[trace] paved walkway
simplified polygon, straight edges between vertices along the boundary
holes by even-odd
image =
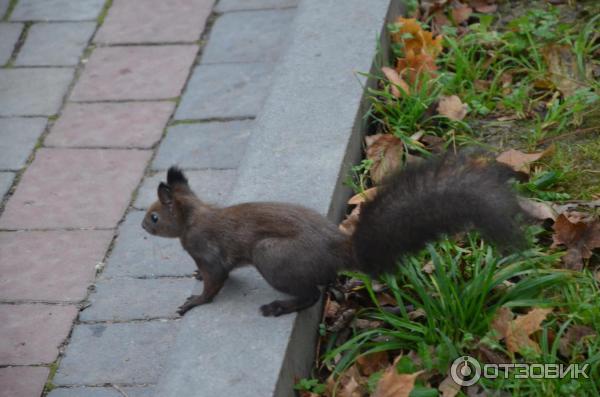
[[[175,163],[187,170],[193,188],[210,202],[224,202],[234,182],[251,126],[269,90],[273,68],[283,50],[297,0],[221,0],[215,5],[213,0],[0,0],[0,139],[0,385],[0,397],[73,397],[152,396],[180,323],[174,311],[198,284],[191,276],[194,266],[176,241],[149,237],[139,227],[144,210],[154,198],[158,180],[164,179],[164,170]]]

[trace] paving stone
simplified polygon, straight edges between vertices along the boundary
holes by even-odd
[[[45,367],[6,367],[0,369],[0,397],[37,397],[41,395],[49,374],[49,368]]]
[[[68,22],[66,23],[37,23],[32,26],[29,31],[26,40],[17,57],[15,64],[21,66],[25,65],[46,66],[73,66],[77,65],[82,54],[96,28],[96,22]]]
[[[16,69],[0,69],[0,103],[0,116],[43,115],[53,115],[57,113],[62,103],[65,94],[74,74],[74,70],[70,68],[20,68]]]
[[[105,278],[129,276],[134,277],[177,276],[190,276],[196,269],[196,265],[189,255],[182,248],[179,239],[174,239],[152,236],[142,229],[141,224],[145,213],[141,211],[131,211],[126,217],[124,222],[119,226],[119,234],[114,248],[107,262],[106,267],[101,277]]]
[[[207,19],[211,12],[214,0],[172,0],[168,1],[160,0],[115,0],[112,5],[104,22],[95,38],[95,42],[106,43],[153,43],[190,42],[199,40]]]
[[[236,180],[237,175],[237,171],[232,169],[225,170],[221,170],[205,169],[207,170],[186,171],[185,173],[194,192],[204,201],[213,204],[221,204],[225,202]],[[157,200],[157,188],[160,182],[166,180],[165,174],[161,172],[153,176],[145,178],[138,192],[134,206],[137,208],[146,209]]]
[[[33,228],[91,228],[114,228],[121,218],[131,199],[132,194],[143,175],[144,169],[151,155],[151,151],[129,150],[65,149],[47,149],[43,148],[37,151],[35,160],[25,172],[14,194],[10,199],[0,220],[0,228],[12,229]]]
[[[286,41],[295,12],[293,9],[279,10],[245,11],[225,14],[218,18],[211,31],[209,40],[203,52],[202,63],[251,62],[274,62],[279,58]]]
[[[130,46],[97,48],[92,54],[81,77],[75,87],[71,99],[76,101],[105,100],[165,99],[179,96],[198,49],[197,45],[169,45],[167,46]]]
[[[115,103],[96,103],[90,104],[68,103],[46,139],[45,144],[49,146],[78,147],[129,147],[150,148],[160,140],[164,129],[175,106],[174,102],[137,102]]]
[[[0,232],[0,295],[0,299],[11,300],[72,301],[81,301],[86,297],[88,285],[92,283],[96,274],[95,266],[102,261],[113,236],[113,231],[78,231],[12,232]]]
[[[0,172],[0,201],[2,200],[4,196],[9,190],[13,183],[15,174],[11,172]]]
[[[215,122],[191,124],[180,124],[169,128],[167,135],[159,147],[158,153],[153,163],[153,169],[163,170],[175,164],[183,168],[198,169],[207,168],[228,169],[237,168],[243,155],[253,122],[247,119],[246,121]]]
[[[220,0],[215,8],[215,12],[224,12],[244,10],[268,9],[273,8],[285,8],[296,7],[300,0]]]
[[[177,317],[176,310],[191,294],[194,287],[200,283],[195,279],[173,279],[169,278],[151,279],[117,278],[119,279],[102,280],[95,285],[96,290],[89,298],[91,305],[81,313],[80,320],[85,321],[111,321],[134,320],[157,318],[168,318]]]
[[[46,21],[50,20],[55,21],[68,21],[95,20],[100,14],[106,0],[79,0],[75,1],[71,0],[19,0],[16,7],[13,11],[10,19],[17,21],[38,21],[36,20]]]
[[[69,344],[53,382],[58,385],[76,385],[114,383],[125,383],[132,384],[154,383],[163,371],[166,357],[174,340],[178,326],[179,321],[153,321],[148,322],[81,325],[77,325],[74,330]]]
[[[241,117],[252,117],[258,114],[268,93],[271,81],[273,66],[270,64],[251,63],[247,64],[215,64],[199,65],[193,73],[176,114],[176,119],[203,119]]]
[[[68,388],[54,388],[46,397],[122,397],[123,395],[114,388],[104,387],[72,387]],[[134,387],[125,387],[121,386],[120,388],[126,393],[128,397],[154,397],[154,386]]]
[[[11,0],[0,0],[0,19],[2,19],[8,9],[9,4]]]
[[[54,361],[58,354],[58,346],[66,339],[79,310],[74,305],[64,306],[40,304],[0,304],[0,346],[0,364],[16,364],[21,365],[50,363]]]
[[[15,46],[20,36],[21,32],[23,28],[23,24],[17,23],[0,23],[0,65],[6,64],[10,59]],[[0,4],[0,17],[3,13]]]
[[[43,118],[2,118],[0,121],[0,169],[7,170],[19,170],[25,165],[26,161],[33,150],[40,136],[46,127],[47,119]]]

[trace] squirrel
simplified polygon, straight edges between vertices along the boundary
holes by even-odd
[[[293,297],[288,300],[277,300],[259,307],[264,316],[278,316],[310,307],[320,299],[320,287],[332,283],[340,270],[357,270],[374,276],[394,271],[401,255],[416,253],[445,234],[453,234],[473,228],[502,248],[514,248],[521,245],[523,238],[519,222],[521,211],[516,197],[508,183],[514,172],[506,165],[464,155],[446,155],[408,165],[382,182],[374,198],[362,204],[360,218],[353,234],[349,236],[341,232],[335,224],[315,211],[298,205],[272,202],[251,202],[221,208],[204,202],[192,191],[184,174],[176,165],[168,169],[166,184],[162,181],[157,188],[158,200],[149,207],[141,226],[152,235],[179,238],[183,247],[193,258],[198,268],[197,277],[205,282],[202,295],[191,295],[177,311],[181,316],[195,306],[209,303],[224,285],[230,271],[244,265],[252,264],[272,287]]]

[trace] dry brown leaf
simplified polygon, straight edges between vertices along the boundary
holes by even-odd
[[[470,6],[474,8],[476,12],[483,13],[492,13],[497,11],[497,4],[495,4],[495,1],[481,0],[470,0],[469,2]]]
[[[581,325],[572,325],[562,337],[559,342],[559,351],[565,358],[570,358],[572,351],[574,345],[583,338],[589,336],[598,334],[592,327]]]
[[[408,397],[413,389],[416,378],[424,371],[421,371],[410,374],[400,374],[397,372],[396,365],[401,357],[400,355],[384,372],[378,383],[375,391],[372,395],[372,397]]]
[[[453,18],[455,24],[459,25],[468,20],[471,15],[472,15],[473,11],[473,9],[465,4],[459,3],[456,7],[452,8],[452,20]]]
[[[365,395],[362,385],[366,384],[367,379],[360,374],[360,372],[355,364],[349,368],[342,374],[340,376],[337,383],[334,378],[330,376],[326,383],[328,395],[333,395],[335,390],[335,395],[339,397],[364,397]]]
[[[375,184],[379,184],[387,175],[399,169],[402,161],[403,149],[402,141],[398,138],[390,134],[375,134],[366,139],[367,144],[366,157],[373,162],[370,172],[371,179]]]
[[[455,95],[450,96],[441,96],[439,102],[437,109],[438,113],[452,120],[460,121],[464,119],[468,111],[468,108],[466,104],[463,104],[459,97]]]
[[[424,31],[418,21],[413,18],[404,18],[400,17],[396,21],[398,28],[398,32],[392,34],[392,42],[401,44],[403,48],[404,58],[398,58],[396,64],[396,69],[400,75],[406,76],[411,83],[415,82],[420,74],[424,72],[433,75],[437,68],[435,63],[435,59],[442,49],[442,35],[433,38],[433,32]]]
[[[526,314],[518,316],[508,324],[505,335],[505,340],[508,351],[513,353],[517,352],[521,352],[527,349],[532,349],[538,352],[540,351],[540,347],[536,342],[529,338],[530,335],[541,329],[541,324],[552,310],[547,308],[534,308]]]
[[[432,274],[435,270],[435,267],[432,261],[429,261],[423,266],[421,270],[426,273],[428,274]]]
[[[554,152],[555,146],[551,146],[541,152],[531,153],[524,153],[518,150],[514,149],[507,150],[496,157],[497,161],[508,165],[516,171],[520,172],[529,173],[529,167],[530,163],[537,161],[546,156],[550,155]]]
[[[590,259],[593,249],[600,248],[600,220],[593,219],[585,221],[576,213],[571,212],[568,217],[564,214],[560,214],[557,218],[553,226],[554,233],[553,236],[553,243],[552,248],[562,244],[567,247],[567,252],[562,259],[568,269],[579,270],[583,269],[583,259]]]
[[[579,74],[576,57],[570,46],[564,45],[551,45],[543,49],[542,53],[545,61],[548,67],[549,75],[545,82],[552,88],[556,88],[566,97],[573,95],[575,91],[586,86],[582,78]],[[544,80],[538,84],[544,85]]]
[[[351,236],[354,232],[358,223],[361,209],[361,204],[359,203],[351,212],[350,214],[345,217],[347,218],[343,220],[338,227],[341,232],[349,236]]]
[[[365,376],[369,376],[378,371],[388,367],[390,363],[389,364],[388,352],[377,352],[366,355],[362,355],[357,358],[356,363],[360,372]]]
[[[505,337],[507,333],[508,325],[512,320],[514,316],[510,308],[506,307],[500,307],[497,311],[491,324],[491,329],[495,331],[497,339],[499,340]]]
[[[300,397],[320,397],[320,395],[312,392],[307,391],[303,390],[305,391],[300,391]]]
[[[420,318],[424,318],[426,317],[426,313],[424,309],[420,308],[417,308],[417,309],[408,313],[408,316],[410,320],[415,320]]]
[[[325,309],[324,308],[325,318],[328,319],[335,318],[339,312],[341,307],[339,303],[333,300],[329,299],[327,302]]]
[[[383,292],[377,294],[377,301],[383,306],[397,306],[398,304],[395,298],[390,295],[390,294]]]
[[[366,190],[353,196],[348,200],[347,204],[350,205],[357,205],[364,202],[372,200],[376,195],[377,191],[377,187],[373,187]]]
[[[539,220],[551,219],[554,220],[557,218],[557,213],[549,203],[545,202],[537,201],[527,198],[522,197],[518,197],[518,201],[519,205],[524,212],[528,214],[532,217]]]
[[[390,89],[391,87],[391,92],[394,97],[398,98],[402,95],[402,91],[407,95],[410,93],[410,89],[407,83],[401,78],[396,70],[392,68],[388,67],[382,67],[382,71],[391,84]]]
[[[455,382],[454,381],[451,376],[447,376],[440,384],[437,389],[442,393],[442,397],[455,397],[459,392],[461,388],[461,386]]]

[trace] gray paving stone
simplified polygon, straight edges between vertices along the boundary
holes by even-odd
[[[207,170],[186,171],[186,175],[193,190],[203,201],[216,205],[223,204],[226,200],[232,188],[237,176],[237,171],[232,169],[226,170],[221,170],[205,169]],[[160,182],[166,180],[165,174],[161,172],[150,177],[146,177],[139,190],[134,206],[141,209],[147,209],[153,202],[157,200],[157,188]]]
[[[100,324],[82,324],[75,326],[70,342],[53,381],[57,385],[77,385],[115,383],[140,384],[155,383],[161,373],[165,370],[164,366],[167,354],[173,343],[180,322],[172,321],[159,321],[128,323]]]
[[[5,64],[9,61],[15,46],[20,36],[21,32],[23,28],[23,24],[19,23],[0,23],[0,66]],[[2,15],[2,11],[0,8],[0,16]]]
[[[0,69],[0,112],[0,116],[43,115],[53,115],[58,112],[69,85],[73,77],[74,70],[69,68],[19,68],[17,69]]]
[[[102,387],[73,387],[69,388],[54,388],[46,397],[122,397],[123,395],[114,388]],[[144,386],[142,387],[120,387],[127,395],[129,397],[154,397],[154,386]]]
[[[277,60],[286,44],[290,26],[295,14],[295,9],[278,10],[244,11],[225,14],[218,18],[211,31],[208,43],[204,49],[201,62],[206,63],[249,62],[272,62]]]
[[[33,25],[29,30],[26,41],[20,51],[15,63],[16,65],[55,66],[73,66],[78,64],[79,59],[88,43],[96,28],[96,22],[66,22],[64,23],[38,23]]]
[[[2,19],[4,17],[9,5],[10,1],[11,0],[0,0],[0,19]]]
[[[171,239],[152,236],[142,229],[141,224],[144,215],[144,211],[132,211],[127,216],[124,222],[119,228],[119,234],[113,251],[108,259],[105,270],[102,274],[102,278],[127,277],[181,276],[191,275],[196,270],[196,266],[192,259],[183,249],[178,239]]]
[[[100,14],[106,0],[42,0],[19,0],[16,7],[13,11],[10,19],[17,21],[70,21],[95,20]]]
[[[40,136],[44,131],[47,121],[45,118],[0,118],[0,170],[20,170],[25,164],[27,159],[33,150]]]
[[[273,65],[261,63],[253,63],[243,64],[209,64],[196,66],[175,117],[177,119],[201,119],[243,117],[252,117],[257,115],[261,109],[270,87]]]
[[[215,12],[224,12],[244,10],[268,9],[273,8],[283,8],[296,7],[300,0],[220,0],[215,8]]]
[[[15,174],[11,172],[0,172],[0,201],[2,200],[4,196],[8,191],[13,183]]]
[[[169,128],[166,137],[161,144],[153,164],[153,170],[164,170],[175,164],[183,168],[196,169],[208,168],[225,169],[237,168],[243,155],[249,137],[252,124],[252,120],[242,121],[214,122],[177,125]]]
[[[186,299],[191,293],[194,287],[201,282],[194,279],[174,279],[170,278],[150,279],[118,278],[119,279],[102,280],[95,285],[96,291],[90,295],[91,305],[80,314],[80,321],[111,321],[134,320],[157,318],[169,318],[178,317],[176,310]]]
[[[388,0],[302,0],[297,11],[292,42],[278,67],[270,94],[252,132],[247,151],[239,168],[239,176],[230,198],[231,202],[270,200],[294,202],[309,206],[337,222],[349,193],[341,184],[351,166],[359,157],[361,146],[361,122],[364,118],[363,86],[357,82],[356,71],[370,72],[377,49],[376,37],[385,35],[385,19],[391,4],[400,4]],[[183,319],[175,347],[169,359],[168,371],[162,376],[157,387],[157,395],[163,397],[231,395],[282,397],[293,396],[293,384],[310,373],[320,316],[318,305],[296,314],[272,318],[251,317],[259,304],[268,300],[271,288],[258,282],[250,293],[244,294],[239,287],[229,291],[236,296],[219,294],[212,304],[192,309]],[[252,277],[242,270],[235,274],[241,284],[252,284]],[[396,17],[398,13],[391,13],[390,18]],[[202,366],[209,359],[210,366]]]

